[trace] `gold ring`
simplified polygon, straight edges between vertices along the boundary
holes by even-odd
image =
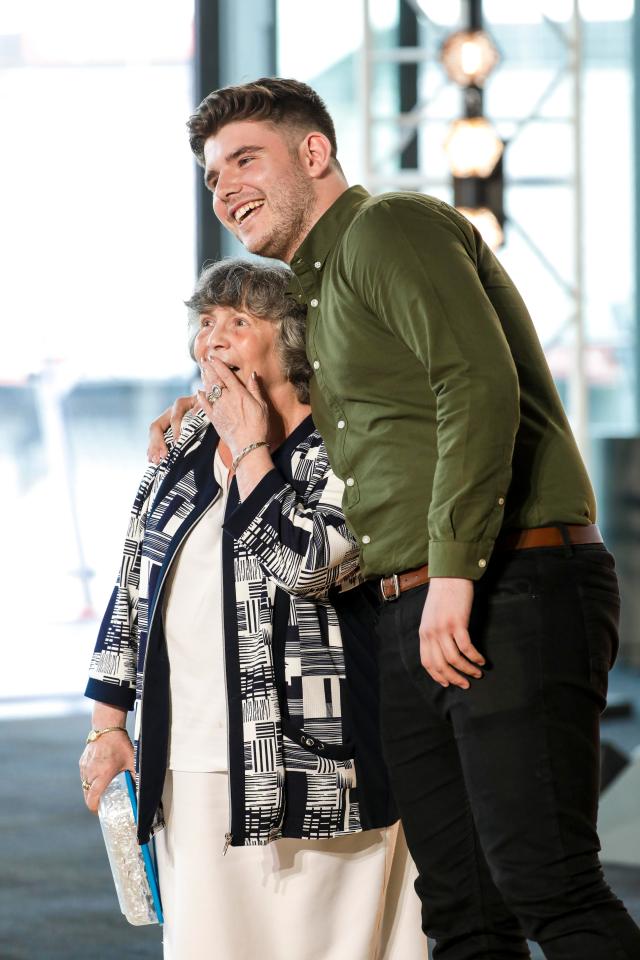
[[[91,783],[86,779],[81,780],[81,784],[83,791],[89,791],[91,787]]]

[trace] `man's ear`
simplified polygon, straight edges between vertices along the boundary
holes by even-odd
[[[299,147],[299,158],[309,177],[314,179],[322,176],[330,167],[332,155],[331,143],[325,135],[316,131],[306,135]]]

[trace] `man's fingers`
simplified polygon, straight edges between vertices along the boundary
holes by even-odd
[[[460,642],[461,638],[457,635],[454,637],[450,636],[446,636],[441,639],[440,645],[446,662],[460,672],[469,676],[480,678],[482,674],[481,670],[464,655],[460,652]]]
[[[465,678],[446,662],[446,659],[437,645],[431,647],[428,653],[420,658],[425,669],[434,680],[444,687],[451,685],[458,686],[466,690],[469,686],[469,682]]]
[[[438,634],[432,633],[425,635],[422,631],[420,635],[421,647],[421,661],[424,668],[434,680],[444,686],[452,684],[464,689],[468,689],[469,685],[468,677],[479,680],[483,674],[477,665],[466,658],[460,650],[460,645],[472,648],[480,660],[484,663],[484,659],[472,645],[467,632],[460,627],[456,634],[452,635],[449,629]]]
[[[147,458],[149,462],[157,464],[168,455],[168,449],[164,437],[164,433],[162,429],[156,425],[152,424],[149,429],[149,442],[147,450]]]
[[[186,413],[193,408],[195,397],[192,395],[177,398],[171,408],[170,413],[170,424],[175,442],[179,439],[182,425],[182,421]]]
[[[472,661],[480,666],[484,666],[486,661],[484,657],[472,643],[468,630],[462,628],[454,631],[454,637],[457,647],[467,660]]]
[[[170,424],[171,408],[167,408],[159,417],[150,424],[149,429],[149,442],[147,450],[147,457],[149,461],[157,464],[167,455],[168,449],[164,437],[164,432]]]
[[[169,452],[164,436],[166,429],[171,428],[175,442],[179,439],[182,425],[182,421],[186,413],[197,407],[197,395],[178,397],[171,407],[166,409],[157,419],[152,422],[149,428],[149,442],[147,450],[147,457],[149,461],[158,464]]]

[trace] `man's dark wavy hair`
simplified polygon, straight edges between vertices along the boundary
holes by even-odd
[[[331,156],[337,166],[337,144],[334,124],[323,100],[311,87],[297,80],[268,77],[245,84],[220,88],[205,97],[187,123],[190,145],[198,163],[204,167],[204,142],[225,125],[232,122],[245,120],[266,121],[276,125],[292,138],[297,134],[302,138],[307,132],[318,131],[325,135],[331,144]]]

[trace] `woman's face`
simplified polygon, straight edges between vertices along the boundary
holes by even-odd
[[[265,389],[281,384],[286,381],[276,349],[277,324],[254,316],[246,311],[224,306],[215,306],[199,315],[200,328],[194,342],[194,353],[197,363],[202,366],[203,360],[218,358],[234,371],[240,380],[246,385],[253,371],[257,373]]]

